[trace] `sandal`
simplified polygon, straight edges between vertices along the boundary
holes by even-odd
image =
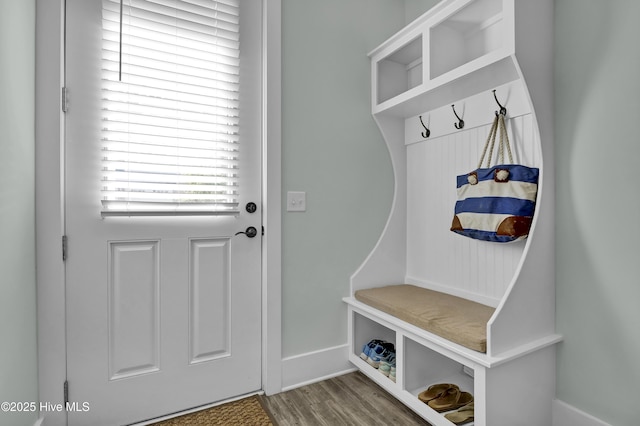
[[[435,384],[431,386],[426,390],[420,393],[418,397],[422,402],[427,403],[432,400],[440,397],[446,392],[451,389],[459,390],[458,386],[454,384],[448,384],[442,383],[444,384]]]
[[[474,402],[472,402],[460,408],[458,411],[451,413],[445,415],[445,418],[456,425],[460,425],[468,423],[474,420]]]
[[[440,412],[455,410],[473,402],[473,396],[467,392],[461,392],[457,389],[452,389],[446,390],[446,393],[439,397],[428,402],[428,405],[433,409]]]

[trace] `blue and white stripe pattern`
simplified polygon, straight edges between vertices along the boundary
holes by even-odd
[[[480,168],[469,174],[457,176],[457,188],[458,200],[455,206],[455,215],[451,230],[459,234],[476,239],[498,242],[510,242],[526,238],[534,212],[536,199],[539,174],[539,169],[515,164],[499,165],[489,168]],[[508,174],[503,172],[509,178],[503,179],[496,177],[498,172],[507,170]]]

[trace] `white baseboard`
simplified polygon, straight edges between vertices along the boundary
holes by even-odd
[[[348,344],[327,348],[316,351],[285,358],[282,361],[282,391],[285,391],[348,373],[357,369],[348,361]]]
[[[611,426],[611,425],[568,404],[560,400],[554,399],[552,404],[553,410],[552,414],[553,422],[553,426]]]

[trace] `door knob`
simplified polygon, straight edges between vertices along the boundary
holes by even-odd
[[[255,227],[251,226],[244,231],[237,232],[235,235],[244,234],[249,238],[254,238],[257,234],[257,230]]]

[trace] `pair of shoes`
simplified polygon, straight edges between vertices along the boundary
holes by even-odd
[[[379,366],[381,361],[387,361],[392,354],[395,359],[395,348],[393,344],[385,341],[376,340],[372,340],[364,346],[360,357],[365,360],[368,364],[377,369]]]
[[[395,360],[395,346],[391,343],[386,342],[382,344],[377,346],[370,350],[369,355],[366,361],[370,365],[375,368],[379,368],[381,362],[387,362],[392,355]]]
[[[462,425],[470,422],[474,420],[474,401],[460,408],[456,411],[452,413],[445,414],[445,418],[456,425]]]
[[[426,403],[433,409],[439,412],[455,410],[473,402],[473,397],[470,393],[460,391],[459,387],[454,384],[444,383],[442,384],[436,384],[431,386],[426,390],[420,393],[418,397],[421,401]]]
[[[395,365],[390,368],[389,379],[392,380],[395,384],[396,380],[396,369]]]

